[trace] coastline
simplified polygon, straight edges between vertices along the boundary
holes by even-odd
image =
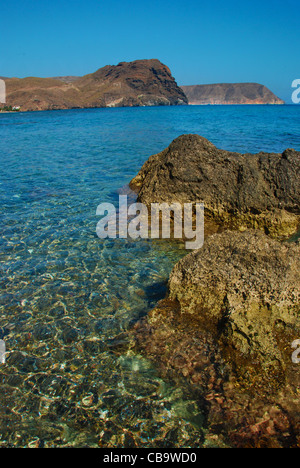
[[[0,111],[0,114],[12,114],[38,112],[64,111],[79,110],[86,110],[109,109],[128,109],[151,108],[172,107],[174,108],[181,107],[232,107],[236,106],[241,107],[255,107],[255,106],[263,108],[264,107],[281,107],[290,106],[297,107],[297,105],[292,103],[276,104],[278,103],[247,103],[243,104],[239,103],[235,103],[229,104],[230,103],[216,104],[199,104],[187,103],[189,104],[184,104],[172,106],[151,105],[133,106],[113,106],[115,107],[107,106],[85,107],[74,107],[66,108],[46,109],[25,110],[13,111]]]
[[[200,106],[216,106],[225,105],[232,106],[237,105],[241,106],[252,105],[271,106],[281,106],[286,105],[288,104],[284,102],[280,103],[281,102],[273,103],[254,102],[242,103],[230,102],[226,102],[222,103],[222,102],[209,103],[189,102],[188,105],[193,106],[199,105]]]

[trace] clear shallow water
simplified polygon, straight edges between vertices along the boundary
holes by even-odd
[[[0,155],[1,167],[0,190],[0,338],[5,340],[8,353],[6,366],[0,366],[0,446],[81,446],[128,447],[132,445],[151,447],[167,446],[196,447],[207,443],[197,403],[186,391],[160,379],[155,370],[146,359],[124,351],[124,355],[116,354],[110,345],[112,339],[127,330],[165,295],[167,278],[173,266],[186,252],[181,246],[165,241],[100,240],[96,236],[96,208],[100,202],[118,202],[118,190],[129,182],[149,156],[164,149],[176,137],[184,133],[197,133],[207,138],[220,148],[242,152],[281,152],[289,146],[300,151],[300,106],[196,106],[185,107],[80,110],[0,115]]]

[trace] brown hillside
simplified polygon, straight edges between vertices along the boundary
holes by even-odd
[[[230,84],[225,83],[221,84],[196,85],[192,86],[182,86],[182,88],[187,97],[190,104],[194,105],[217,104],[284,104],[284,102],[280,99],[265,86],[257,83],[240,83]]]
[[[32,77],[22,79],[14,78],[6,80],[7,94],[7,105],[20,106],[22,111],[80,108],[137,106],[170,105],[187,104],[187,99],[183,91],[179,88],[168,67],[162,64],[159,60],[139,60],[132,62],[122,62],[115,66],[106,66],[91,74],[78,78],[68,79],[68,77],[54,78],[36,78]]]

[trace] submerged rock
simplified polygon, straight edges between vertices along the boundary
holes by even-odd
[[[300,365],[292,362],[292,342],[300,337],[300,268],[299,243],[279,242],[259,231],[251,230],[246,232],[226,232],[209,237],[202,248],[186,256],[174,268],[169,279],[169,295],[152,310],[149,315],[137,324],[134,331],[137,348],[157,363],[162,373],[191,387],[195,392],[201,404],[211,434],[219,434],[236,446],[298,446],[300,442],[300,420],[299,407]]]
[[[300,152],[288,148],[282,155],[273,153],[241,154],[218,149],[209,141],[198,135],[182,135],[173,141],[170,146],[159,154],[151,156],[131,183],[131,188],[138,192],[138,201],[146,204],[166,202],[170,203],[205,202],[206,227],[216,232],[222,229],[244,230],[250,228],[261,229],[275,238],[288,237],[297,232],[299,222],[300,190]],[[210,226],[211,221],[214,226]]]

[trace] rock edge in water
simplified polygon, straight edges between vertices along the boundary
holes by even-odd
[[[300,306],[300,274],[299,243],[277,242],[259,231],[228,232],[208,237],[203,248],[188,255],[175,265],[169,280],[169,296],[138,323],[133,331],[137,349],[155,361],[162,374],[176,380],[194,391],[205,415],[207,426],[213,435],[218,433],[225,441],[240,447],[251,446],[273,446],[277,447],[296,446],[300,445],[300,432],[299,397],[300,373],[299,364],[293,364],[291,343],[300,336],[299,312]]]
[[[169,147],[160,153],[150,157],[130,184],[131,188],[138,192],[138,201],[148,205],[152,203],[171,202],[185,203],[190,202],[204,202],[205,208],[206,223],[214,223],[214,232],[226,229],[238,230],[259,229],[275,238],[287,238],[296,233],[299,225],[300,187],[299,177],[300,169],[300,152],[288,148],[281,154],[271,153],[241,154],[218,149],[206,139],[198,135],[180,135]]]
[[[207,140],[197,135],[183,135],[172,142],[170,146],[159,154],[151,156],[131,183],[131,187],[138,193],[138,201],[145,203],[204,202],[205,208],[207,238],[202,249],[193,251],[176,264],[169,278],[169,294],[147,316],[136,324],[133,333],[135,348],[154,361],[163,375],[178,381],[194,393],[205,416],[208,434],[213,438],[218,434],[222,441],[238,447],[300,447],[299,389],[300,385],[300,366],[292,362],[292,342],[300,337],[300,275],[299,242],[281,241],[296,233],[299,225],[299,152],[289,149],[280,154],[241,154],[220,150]]]

